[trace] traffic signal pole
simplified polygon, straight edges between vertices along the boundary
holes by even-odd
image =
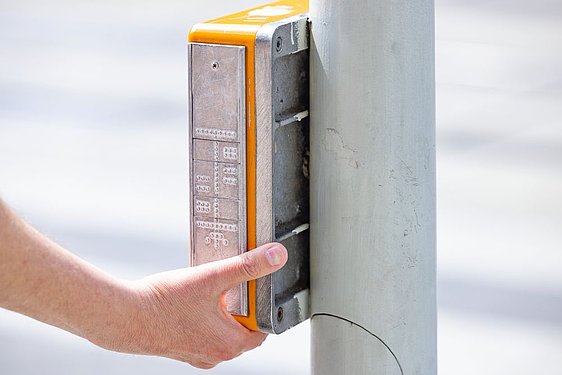
[[[435,266],[436,234],[434,41],[434,5],[432,0],[310,0],[311,35],[310,58],[311,79],[310,102],[311,253],[312,375],[411,374],[431,375],[437,373]]]

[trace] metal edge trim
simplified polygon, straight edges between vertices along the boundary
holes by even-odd
[[[241,78],[242,83],[239,95],[239,128],[240,166],[241,172],[239,176],[240,181],[239,186],[239,234],[240,238],[239,249],[239,254],[247,251],[247,222],[246,168],[246,118],[247,120],[246,106],[246,47],[240,46],[239,51],[241,66]],[[241,297],[242,301],[240,315],[249,316],[249,295],[248,291],[249,287],[247,281],[241,285]]]
[[[192,132],[193,122],[193,109],[192,86],[192,43],[187,43],[187,83],[188,87],[187,106],[189,111],[188,118],[188,136],[187,143],[188,147],[187,151],[188,163],[188,191],[189,213],[189,265],[190,267],[194,265],[194,222],[194,215],[193,198],[194,194],[193,189],[193,136]]]
[[[272,135],[271,122],[273,117],[272,110],[272,94],[271,89],[272,79],[271,75],[272,69],[272,38],[277,26],[268,24],[261,27],[256,34],[255,47],[255,70],[256,136],[256,184],[259,188],[256,192],[256,207],[260,207],[256,214],[256,242],[258,246],[270,242],[273,238],[273,212],[271,192],[272,188],[272,157],[271,153],[272,141]],[[271,274],[256,280],[256,318],[259,330],[272,333],[271,304]]]

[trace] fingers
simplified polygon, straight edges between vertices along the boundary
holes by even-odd
[[[253,349],[261,345],[267,336],[266,334],[259,332],[247,332],[243,334],[232,335],[226,345],[215,350],[209,354],[201,356],[196,360],[197,364],[196,367],[199,367],[207,365],[215,366],[222,362],[231,360],[238,357],[244,353]]]
[[[239,356],[246,352],[254,349],[260,346],[264,342],[267,337],[267,334],[260,332],[246,331],[244,334],[239,336],[238,339],[232,339],[229,343],[230,346],[225,357],[220,360],[230,360]]]
[[[215,363],[201,362],[192,362],[185,360],[183,361],[189,363],[194,367],[206,370],[214,368],[219,362]]]
[[[278,270],[284,266],[288,258],[287,250],[284,246],[278,243],[272,243],[261,246],[238,256],[223,260],[214,262],[212,266],[217,271],[215,275],[216,281],[220,287],[221,291],[227,290],[243,282],[259,278],[265,276]]]
[[[257,248],[242,255],[219,261],[207,263],[201,266],[177,270],[150,276],[134,286],[135,290],[143,299],[142,307],[147,306],[143,311],[141,325],[143,329],[147,348],[143,348],[141,352],[160,355],[184,361],[200,368],[211,368],[223,361],[230,360],[245,352],[260,346],[268,335],[260,332],[253,332],[244,327],[229,314],[224,307],[225,292],[243,282],[264,276],[280,269],[288,260],[287,249],[278,243],[271,243]]]
[[[268,335],[264,333],[260,332],[252,332],[251,331],[249,339],[248,337],[246,348],[245,346],[245,351],[248,351],[260,346],[265,340],[266,339]]]

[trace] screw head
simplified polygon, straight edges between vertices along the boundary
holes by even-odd
[[[276,51],[279,52],[282,50],[283,45],[283,41],[281,37],[279,36],[276,41]]]
[[[217,70],[219,68],[219,64],[218,61],[213,61],[211,67],[213,70]]]
[[[279,307],[277,311],[277,321],[280,322],[283,320],[284,316],[284,311],[282,307]]]

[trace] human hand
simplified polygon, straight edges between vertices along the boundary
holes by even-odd
[[[288,257],[287,251],[282,245],[274,243],[265,245],[239,256],[195,267],[156,274],[135,282],[125,282],[115,278],[69,252],[41,234],[14,214],[0,199],[0,299],[0,307],[15,311],[81,336],[104,348],[121,352],[163,356],[183,361],[202,368],[210,368],[225,360],[231,359],[260,345],[267,336],[262,333],[249,331],[226,312],[225,292],[243,282],[265,276],[283,267]]]
[[[105,339],[89,338],[95,343],[106,348],[123,352],[162,356],[186,362],[196,367],[209,369],[224,361],[229,360],[260,345],[266,339],[266,334],[248,330],[227,313],[225,303],[225,292],[243,282],[265,276],[280,269],[287,261],[287,250],[280,244],[272,243],[260,247],[239,256],[195,267],[187,268],[156,274],[133,283],[130,289],[138,303],[138,310],[131,316],[126,335],[121,340],[113,341],[118,335],[106,334],[102,337],[112,337],[111,343],[107,343]]]

